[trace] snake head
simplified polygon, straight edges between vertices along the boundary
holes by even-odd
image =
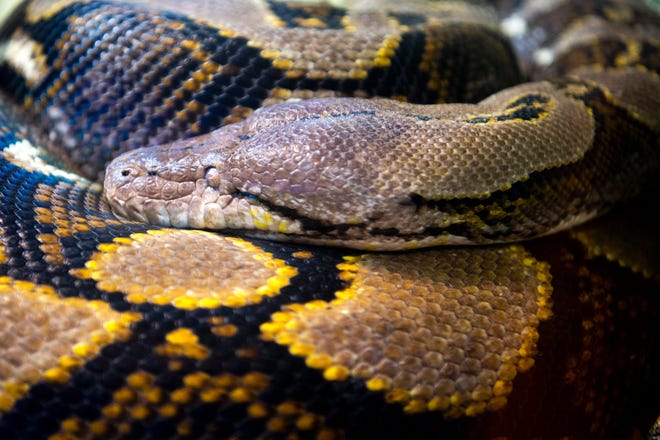
[[[104,185],[104,195],[114,213],[121,217],[157,225],[221,230],[232,229],[270,238],[318,243],[317,238],[328,236],[321,242],[332,243],[354,234],[354,239],[364,235],[364,229],[383,217],[383,212],[393,213],[390,223],[399,222],[402,211],[416,209],[409,202],[408,195],[391,191],[381,181],[385,174],[374,162],[389,160],[376,154],[379,142],[371,140],[352,145],[343,137],[332,136],[335,123],[347,114],[348,136],[356,138],[353,134],[366,125],[378,129],[370,120],[371,112],[364,109],[343,108],[344,101],[337,101],[334,109],[328,110],[327,105],[336,103],[332,101],[291,105],[259,112],[241,123],[223,127],[211,133],[162,146],[142,148],[119,156],[107,167]]]
[[[196,195],[201,183],[205,181],[207,173],[212,179],[215,169],[212,165],[213,155],[205,152],[211,139],[201,136],[196,138],[182,140],[166,145],[142,148],[127,152],[116,158],[106,169],[104,185],[104,197],[116,215],[129,219],[157,225],[181,227],[204,227],[189,214],[192,205],[200,201]],[[200,150],[204,150],[205,154],[200,154]],[[217,188],[222,185],[218,181]]]
[[[521,185],[530,175],[576,162],[592,143],[593,121],[584,104],[557,91],[550,82],[512,88],[475,105],[459,104],[431,108],[391,101],[327,98],[267,107],[238,124],[228,125],[208,134],[162,146],[142,149],[118,157],[106,170],[105,195],[113,211],[120,216],[156,225],[238,231],[273,239],[364,248],[395,249],[442,244],[461,244],[520,239],[519,228],[532,235],[540,233],[530,225],[540,224],[541,203],[515,204],[520,190],[509,191],[514,184]],[[542,103],[547,110],[562,106],[563,111],[538,111]],[[571,115],[570,124],[558,115],[564,111]],[[544,196],[553,192],[531,188]]]

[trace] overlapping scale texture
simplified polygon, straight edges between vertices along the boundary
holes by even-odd
[[[135,234],[130,238],[119,238],[113,243],[99,245],[99,250],[86,265],[86,269],[80,269],[73,271],[78,277],[95,279],[99,289],[111,292],[120,291],[126,294],[129,301],[136,303],[172,304],[185,310],[200,307],[212,308],[222,305],[237,307],[260,302],[262,298],[279,294],[280,288],[289,284],[289,279],[296,274],[296,269],[245,241],[228,237],[223,237],[200,231],[153,230],[146,234]]]
[[[272,316],[272,321],[261,325],[264,336],[288,347],[293,355],[304,356],[308,367],[323,369],[327,380],[345,380],[352,376],[364,381],[370,390],[384,393],[387,401],[402,404],[408,413],[439,409],[449,416],[471,415],[503,407],[517,372],[533,366],[538,322],[550,316],[550,277],[547,266],[535,260],[518,246],[478,250],[438,250],[399,255],[368,255],[352,258],[341,264],[342,276],[351,283],[347,289],[336,293],[337,298],[330,302],[319,301],[288,306]]]
[[[13,280],[8,277],[0,277],[0,320],[3,324],[0,328],[0,415],[11,409],[16,401],[26,394],[30,386],[42,380],[54,383],[68,382],[71,374],[80,369],[85,362],[97,355],[102,348],[114,342],[128,339],[131,334],[129,326],[141,316],[136,313],[123,313],[115,311],[106,303],[99,301],[88,301],[81,298],[60,298],[51,286],[37,285],[27,281]]]

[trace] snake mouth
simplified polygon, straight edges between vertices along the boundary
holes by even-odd
[[[189,146],[185,142],[183,145],[171,144],[173,148],[167,149],[148,147],[130,151],[117,157],[107,166],[103,188],[103,196],[113,213],[120,217],[140,222],[163,226],[190,227],[186,207],[195,203],[195,194],[200,188],[200,181],[204,176],[196,156],[186,156],[184,160],[179,160]]]
[[[287,213],[279,212],[258,196],[249,192],[237,189],[225,181],[221,183],[215,168],[207,167],[202,171],[189,176],[189,181],[179,178],[171,179],[171,168],[165,168],[164,172],[135,163],[135,159],[129,155],[126,160],[122,155],[109,165],[106,172],[103,194],[112,212],[119,217],[139,222],[169,227],[223,230],[251,230],[282,234],[297,234],[302,233],[301,223]]]
[[[103,196],[104,200],[108,205],[112,214],[120,218],[143,223],[151,223],[144,209],[145,198],[136,196],[126,198],[117,196],[122,192],[113,187],[111,189],[104,185],[103,190]]]
[[[136,221],[146,223],[151,223],[147,217],[144,211],[144,207],[143,202],[136,198],[131,198],[130,200],[117,202],[116,204],[111,205],[113,213],[121,217],[135,220]]]

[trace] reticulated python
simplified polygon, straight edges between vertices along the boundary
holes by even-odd
[[[345,437],[438,438],[529,437],[626,438],[644,435],[660,412],[657,341],[659,254],[652,190],[638,176],[658,174],[658,17],[644,5],[631,1],[503,5],[502,17],[526,70],[550,81],[487,98],[487,107],[447,107],[386,115],[388,131],[372,120],[384,108],[364,100],[354,104],[288,102],[289,114],[264,108],[244,125],[236,124],[263,106],[298,99],[341,96],[391,96],[409,102],[478,101],[521,80],[512,52],[485,9],[447,3],[330,7],[255,0],[184,5],[185,14],[175,2],[30,2],[5,22],[0,49],[0,81],[7,95],[0,110],[0,315],[0,438],[164,438]],[[361,240],[368,233],[386,247],[402,235],[424,245],[466,238],[480,243],[543,234],[580,221],[642,190],[643,196],[588,224],[522,243],[379,253],[281,243],[207,231],[164,228],[115,217],[95,180],[118,152],[206,133],[221,125],[229,127],[201,141],[178,140],[166,156],[191,164],[167,169],[151,155],[133,188],[174,202],[129,202],[130,211],[153,223],[160,219],[178,226],[213,227],[190,195],[233,210],[220,226],[285,232],[312,231],[317,242],[370,247]],[[394,133],[414,144],[432,124],[449,122],[454,138],[441,163],[428,149],[409,149],[406,161],[386,148]],[[326,150],[301,142],[269,149],[283,139],[313,137],[324,145],[327,120],[348,121],[346,139],[369,127],[371,136],[354,147]],[[194,154],[220,138],[264,149],[260,157],[241,145],[227,169]],[[445,164],[438,190],[417,179]],[[348,191],[343,199],[324,191],[335,184]],[[482,140],[481,129],[515,149]],[[249,131],[275,123],[293,131]],[[132,180],[137,170],[121,165],[116,173]],[[405,194],[406,200],[388,200],[380,190],[388,185],[388,193]],[[434,221],[410,226],[410,213]],[[225,200],[209,193],[228,186]],[[302,160],[295,155],[305,149],[314,150]],[[376,168],[352,166],[370,161]],[[395,203],[393,212],[378,203]]]

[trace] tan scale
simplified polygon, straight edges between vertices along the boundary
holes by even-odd
[[[231,124],[239,122],[245,119],[255,111],[253,109],[246,107],[237,105],[231,109],[230,114],[222,119],[222,124]],[[193,128],[196,126],[193,124]]]
[[[37,0],[30,3],[26,10],[26,20],[31,23],[38,21],[38,20],[51,17],[61,10],[69,5],[74,3],[79,0]]]
[[[20,140],[15,143],[5,148],[0,152],[0,156],[10,162],[24,169],[31,171],[38,171],[45,174],[62,177],[79,182],[78,184],[83,185],[84,180],[80,179],[79,176],[47,163],[43,159],[47,153],[42,149],[36,146],[32,143],[26,140]],[[100,185],[95,187],[100,189]]]
[[[339,97],[344,95],[340,92],[333,90],[320,89],[320,90],[299,89],[291,90],[278,88],[274,88],[269,92],[269,96],[264,101],[264,106],[268,106],[283,103],[292,100],[301,100],[317,98]],[[238,122],[246,118],[250,114],[245,114],[239,119],[237,119],[233,122]]]
[[[292,254],[293,257],[304,260],[308,260],[313,258],[314,256],[313,252],[309,251],[297,251]]]
[[[34,86],[43,78],[47,75],[50,70],[46,62],[46,57],[42,45],[32,39],[22,31],[18,29],[13,36],[12,40],[4,47],[0,47],[0,59],[7,62],[22,74],[29,86]],[[11,57],[6,54],[12,53]]]
[[[406,412],[441,411],[449,418],[503,408],[517,372],[528,370],[534,363],[538,322],[551,316],[549,266],[535,259],[519,246],[465,250],[437,250],[405,254],[374,254],[345,258],[346,262],[339,265],[342,278],[350,283],[347,289],[336,293],[336,299],[330,302],[319,301],[291,305],[272,315],[271,321],[261,326],[264,338],[289,346],[290,353],[303,357],[309,367],[323,370],[326,380],[345,380],[351,377],[362,380],[369,390],[383,393],[387,401],[403,405]]]
[[[76,298],[60,298],[52,287],[0,276],[0,320],[3,324],[0,330],[0,415],[10,410],[16,401],[28,391],[30,386],[41,380],[54,383],[66,383],[71,374],[80,368],[85,362],[93,357],[105,346],[114,342],[127,340],[131,336],[130,325],[141,317],[137,312],[123,313],[113,310],[107,303]]]
[[[110,292],[119,291],[125,294],[128,301],[134,303],[171,304],[182,309],[213,308],[221,306],[238,307],[258,303],[265,297],[278,295],[281,288],[287,286],[297,270],[247,241],[200,231],[168,230],[153,230],[146,233],[133,234],[130,238],[116,238],[113,243],[100,244],[98,250],[86,264],[85,268],[71,270],[74,276],[95,280],[99,289]],[[217,260],[217,255],[222,255],[222,261]]]
[[[224,317],[214,316],[207,319],[210,325],[211,332],[217,336],[224,337],[230,337],[235,336],[238,332],[238,328],[236,325],[225,322]]]

